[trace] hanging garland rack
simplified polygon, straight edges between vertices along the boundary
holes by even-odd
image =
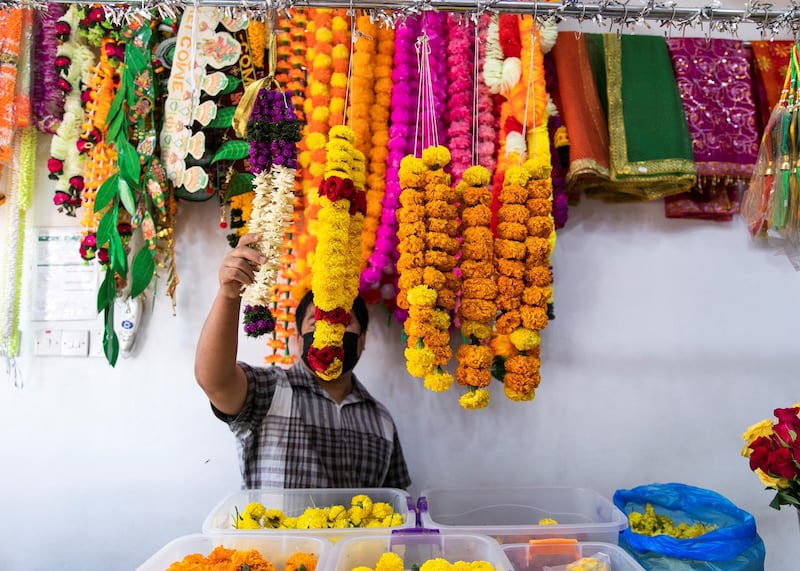
[[[233,10],[246,9],[252,17],[265,18],[277,11],[286,11],[296,8],[332,8],[368,11],[377,21],[392,26],[400,19],[425,11],[434,10],[470,14],[479,14],[486,11],[532,15],[536,20],[561,22],[566,19],[616,27],[617,32],[642,24],[649,27],[648,21],[658,21],[663,28],[683,33],[688,29],[705,28],[705,33],[722,32],[736,36],[740,24],[754,25],[765,36],[773,37],[785,32],[796,38],[800,29],[800,0],[792,0],[789,9],[774,10],[771,3],[746,2],[744,9],[725,9],[718,0],[701,7],[678,6],[674,0],[659,2],[648,0],[635,4],[630,0],[604,0],[593,4],[567,0],[563,2],[545,2],[518,0],[306,0],[299,1],[245,0],[197,0],[190,2],[179,0],[168,0],[121,3],[113,0],[99,0],[91,3],[76,3],[80,5],[103,5],[110,20],[123,20],[135,15],[149,17],[156,12],[160,17],[174,18],[187,6],[221,7]],[[23,0],[19,2],[0,2],[0,7],[12,7],[27,6],[45,10],[48,3],[75,3],[68,0],[51,0],[47,2],[36,0]]]

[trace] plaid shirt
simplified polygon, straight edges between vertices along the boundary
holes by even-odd
[[[235,417],[224,414],[212,407],[217,417],[227,423],[236,437],[244,488],[354,488],[391,487],[405,489],[410,485],[410,479],[395,425],[387,409],[372,397],[354,375],[352,392],[338,405],[319,385],[300,362],[287,370],[279,367],[257,368],[240,362],[248,381],[247,397],[242,411]]]

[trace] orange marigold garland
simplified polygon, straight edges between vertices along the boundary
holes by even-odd
[[[393,27],[376,27],[377,41],[373,64],[374,84],[374,98],[369,112],[370,120],[371,143],[368,154],[367,197],[367,208],[361,257],[361,269],[366,268],[375,246],[383,212],[382,204],[385,196],[388,153],[390,108],[392,93],[392,66],[393,62],[395,33]],[[380,300],[380,293],[372,289],[373,297],[369,302]]]
[[[459,269],[461,273],[461,300],[459,308],[460,328],[465,342],[457,351],[458,366],[454,377],[460,385],[467,387],[468,391],[458,402],[465,408],[480,408],[489,404],[489,394],[486,388],[491,382],[492,349],[487,345],[492,334],[493,324],[497,310],[496,300],[498,289],[494,277],[493,235],[491,229],[492,212],[489,206],[492,198],[490,189],[491,175],[487,169],[481,166],[472,166],[465,171],[457,189],[461,204],[462,241],[460,251]]]
[[[552,296],[550,260],[555,244],[555,234],[552,213],[552,186],[549,157],[541,157],[527,161],[523,166],[519,182],[526,178],[524,198],[528,216],[525,222],[525,244],[524,270],[521,281],[522,288],[517,309],[518,321],[512,330],[508,331],[509,321],[503,328],[509,335],[509,340],[518,353],[505,359],[504,391],[507,397],[515,401],[527,401],[535,398],[535,390],[540,382],[540,333],[548,324]],[[503,189],[516,190],[513,184]],[[522,230],[514,227],[521,237]]]
[[[323,180],[326,153],[325,146],[328,139],[331,93],[332,59],[331,55],[333,35],[331,27],[333,10],[328,9],[310,9],[307,30],[307,49],[308,81],[303,108],[307,123],[299,146],[300,150],[298,161],[302,170],[302,194],[304,198],[303,231],[298,239],[298,248],[296,258],[297,281],[292,291],[294,297],[299,300],[307,290],[311,288],[311,272],[313,267],[317,240],[318,223],[317,218],[320,207],[320,199],[317,192]]]
[[[354,145],[354,132],[346,126],[336,126],[330,130],[326,156],[324,180],[319,189],[320,203],[317,256],[326,263],[316,264],[313,269],[311,282],[315,303],[315,317],[316,323],[312,346],[308,353],[308,363],[318,376],[327,381],[341,376],[344,355],[343,348],[343,335],[350,318],[350,312],[358,290],[358,269],[359,258],[349,253],[356,239],[360,239],[360,229],[359,216],[363,217],[365,206],[364,192],[356,189],[356,184],[364,184],[363,156],[359,157]]]
[[[332,72],[330,82],[330,114],[328,120],[330,128],[344,123],[345,109],[345,101],[347,93],[350,61],[350,51],[351,29],[350,22],[345,10],[335,10],[331,21],[332,39],[331,60]]]

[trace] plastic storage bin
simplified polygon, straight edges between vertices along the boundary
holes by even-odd
[[[309,529],[289,530],[266,529],[246,530],[246,533],[260,534],[307,533],[327,538],[333,541],[346,536],[360,534],[380,533],[392,530],[414,528],[417,524],[415,507],[412,498],[405,490],[391,488],[339,489],[276,489],[242,490],[229,495],[217,504],[203,522],[202,531],[208,534],[240,532],[233,527],[236,510],[243,511],[246,505],[252,502],[259,502],[269,509],[278,509],[291,518],[300,515],[309,507],[328,507],[336,505],[350,506],[352,498],[357,495],[365,494],[374,502],[385,502],[404,518],[401,525],[390,528]]]
[[[350,571],[359,566],[366,566],[373,569],[382,554],[391,551],[398,554],[403,560],[405,569],[410,569],[415,565],[419,566],[427,560],[435,558],[443,558],[452,563],[459,561],[487,561],[493,565],[495,571],[513,571],[511,564],[496,541],[485,535],[464,533],[460,534],[444,534],[431,530],[423,530],[418,528],[368,536],[350,537],[343,539],[336,544],[328,561],[327,571]]]
[[[444,533],[460,531],[490,535],[502,543],[527,543],[529,539],[558,538],[572,538],[582,541],[590,541],[617,544],[619,533],[628,527],[627,518],[612,502],[591,489],[560,487],[506,488],[430,488],[423,491],[418,501],[418,517],[423,528],[438,529]],[[546,518],[557,520],[557,525],[539,525],[539,521]]]
[[[139,567],[137,571],[165,571],[172,563],[182,560],[185,556],[195,553],[200,553],[206,556],[217,546],[222,545],[226,548],[242,550],[256,549],[269,561],[274,565],[277,571],[282,571],[289,556],[297,552],[313,553],[318,556],[317,570],[324,569],[329,563],[332,545],[328,540],[318,537],[289,535],[285,534],[271,536],[237,533],[233,534],[211,536],[200,534],[193,534],[180,537],[167,544]]]
[[[590,557],[599,553],[607,555],[610,559],[610,571],[646,571],[631,555],[617,545],[599,542],[577,542],[571,545],[564,545],[552,546],[547,544],[545,539],[542,543],[530,544],[507,544],[502,546],[503,551],[509,560],[515,571],[542,571],[543,566],[565,565],[583,557]]]

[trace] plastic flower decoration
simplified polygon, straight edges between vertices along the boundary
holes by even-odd
[[[741,437],[746,443],[742,450],[742,455],[749,459],[750,467],[767,489],[775,490],[776,494],[770,504],[771,508],[780,509],[782,505],[792,505],[800,509],[800,402],[789,408],[778,408],[774,410],[775,422],[767,418],[749,427]]]

